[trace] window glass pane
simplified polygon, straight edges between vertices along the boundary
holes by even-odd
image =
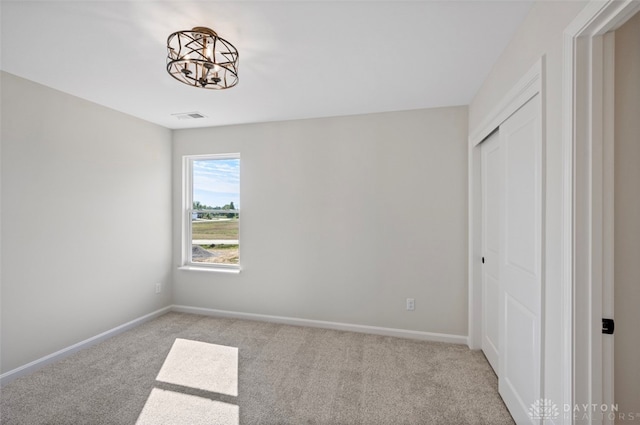
[[[240,159],[201,159],[193,160],[192,191],[193,206],[192,217],[192,262],[200,263],[239,264],[239,219],[240,200],[239,195]]]

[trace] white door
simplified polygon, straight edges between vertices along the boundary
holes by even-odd
[[[542,295],[542,187],[543,179],[540,95],[536,95],[500,125],[500,151],[502,159],[502,209],[500,231],[500,308],[499,391],[516,422],[520,424],[540,424],[535,405],[541,403],[542,355],[541,351],[542,315],[541,299]]]
[[[481,173],[482,195],[482,287],[482,350],[497,375],[499,371],[499,266],[500,240],[500,195],[502,171],[499,145],[500,141],[498,133],[496,131],[481,144]]]

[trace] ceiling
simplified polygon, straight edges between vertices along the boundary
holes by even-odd
[[[20,1],[1,1],[1,68],[5,71],[172,129],[346,115],[469,104],[476,92],[530,8],[532,1],[294,1],[93,1]],[[199,89],[179,83],[166,73],[166,39],[171,32],[206,25],[237,47],[240,53],[239,84],[233,88],[221,91]],[[173,114],[197,111],[205,115],[204,119],[178,120]]]

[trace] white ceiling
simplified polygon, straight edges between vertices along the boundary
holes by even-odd
[[[173,129],[380,112],[468,104],[530,8],[532,1],[235,1],[45,1],[39,2],[22,0],[1,2],[1,68],[6,71],[114,109]],[[171,32],[208,25],[237,47],[240,53],[239,86],[223,91],[197,89],[177,82],[165,71],[166,39]],[[195,111],[205,114],[207,119],[179,120],[171,114]]]

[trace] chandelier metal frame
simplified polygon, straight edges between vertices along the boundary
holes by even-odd
[[[193,29],[174,32],[167,38],[167,72],[174,78],[183,83],[194,87],[218,90],[230,88],[238,84],[238,61],[239,57],[238,50],[228,41],[219,37],[215,31],[206,27],[194,27]]]

